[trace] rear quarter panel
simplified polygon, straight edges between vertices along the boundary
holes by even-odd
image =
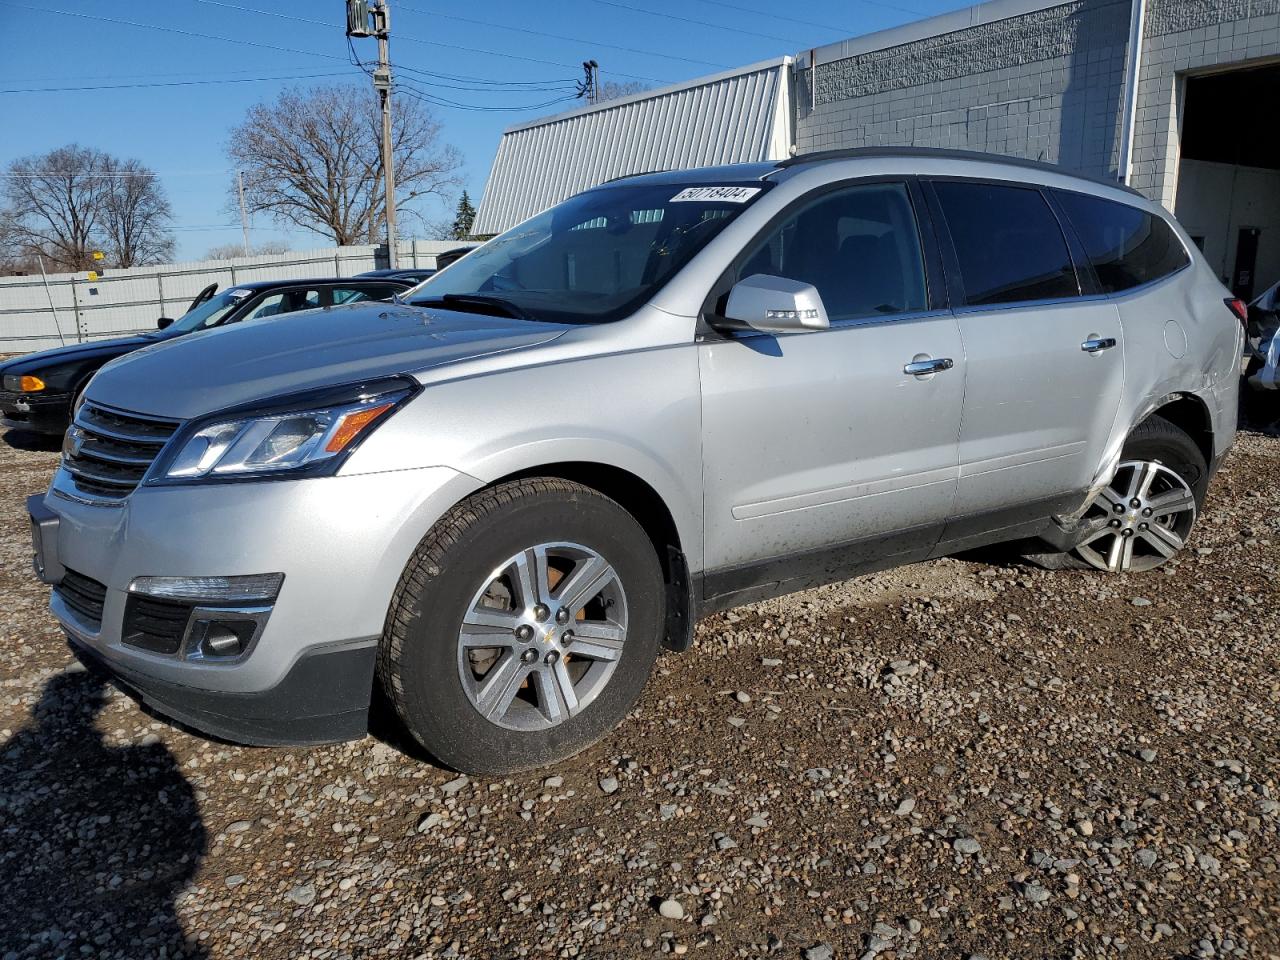
[[[1243,328],[1223,302],[1230,295],[1181,231],[1184,244],[1192,251],[1192,264],[1168,278],[1116,298],[1125,338],[1125,385],[1110,452],[1117,456],[1125,439],[1134,426],[1174,395],[1187,393],[1200,399],[1208,409],[1212,424],[1215,457],[1220,457],[1232,445],[1236,428],[1240,362],[1243,346]]]

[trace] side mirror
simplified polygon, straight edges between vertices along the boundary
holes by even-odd
[[[769,333],[795,333],[826,329],[830,324],[820,295],[813,285],[785,278],[762,274],[756,274],[737,282],[729,292],[724,318],[717,318],[715,325],[734,330],[751,330]]]
[[[169,317],[160,317],[157,322],[157,329],[161,330],[165,329],[174,323],[174,319]]]

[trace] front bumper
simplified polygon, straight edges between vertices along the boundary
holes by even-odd
[[[274,687],[255,693],[228,693],[163,682],[117,663],[109,663],[86,642],[68,632],[68,643],[76,657],[93,671],[107,675],[120,689],[156,712],[212,737],[252,745],[312,745],[360,738],[366,734],[378,638],[311,649],[305,652]]]
[[[71,396],[67,394],[28,394],[0,391],[0,426],[10,429],[26,430],[49,435],[60,435],[65,432],[70,418]]]
[[[50,605],[80,658],[105,670],[156,710],[213,735],[248,743],[310,743],[362,736],[371,695],[374,655],[395,587],[417,544],[443,512],[479,485],[477,480],[446,467],[287,481],[140,488],[112,507],[68,499],[62,470],[48,495],[29,499],[38,576],[55,585]],[[127,630],[131,583],[138,577],[227,577],[283,572],[284,580],[250,649],[231,660],[194,656],[188,647],[169,652],[142,648]],[[97,591],[86,604],[85,583]]]

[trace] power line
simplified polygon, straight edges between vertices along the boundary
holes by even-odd
[[[649,16],[663,18],[681,22],[749,36],[787,43],[802,47],[808,45],[806,42],[790,38],[748,30],[707,21],[684,17],[674,14],[644,8],[618,2],[614,0],[592,0],[596,3]]]
[[[220,41],[282,52],[311,56],[340,61],[344,58],[315,51],[301,50],[262,42],[202,33],[178,28],[78,12],[62,10],[49,7],[34,7],[5,0],[0,0],[0,5],[41,14],[51,13],[75,18],[154,30],[194,38]]]
[[[450,49],[471,53],[560,67],[575,69],[578,64],[570,64],[510,53],[471,47],[439,41],[430,40],[396,33],[396,40]],[[251,13],[258,16],[268,16],[280,19],[320,26],[331,29],[337,25],[330,22],[244,6],[222,0],[195,0],[195,2]],[[669,82],[654,78],[611,71],[616,75],[648,82],[662,83]],[[0,0],[8,5],[15,5],[6,0]]]
[[[422,9],[400,3],[399,8],[403,10],[488,28],[505,30],[529,35],[621,51],[644,56],[656,57],[698,65],[726,68],[731,65],[637,48],[534,30],[527,28],[472,19],[460,16]]]
[[[428,74],[427,78],[418,82],[428,86],[467,92],[508,94],[515,93],[546,92],[567,92],[576,90],[576,82],[569,80],[544,84],[530,84],[519,87],[508,88],[467,84],[456,84],[437,79]],[[416,75],[424,72],[394,61],[393,65],[397,70],[409,72]]]
[[[262,82],[284,80],[309,79],[325,77],[346,76],[346,71],[308,74],[294,74],[272,77],[258,77],[143,83],[92,85],[57,87],[0,88],[0,94],[62,92],[150,88],[177,87],[197,85]]]
[[[396,82],[397,90],[405,96],[433,105],[476,112],[515,112],[541,109],[559,103],[578,99],[576,95],[567,95],[537,103],[512,106],[497,106],[466,104],[446,99],[419,88],[401,79]]]
[[[125,73],[82,75],[65,75],[34,77],[27,77],[27,82],[56,82],[111,80],[128,80],[146,78],[185,77],[231,77],[257,73],[264,69],[309,69],[305,64],[281,65],[274,68],[262,67],[229,71],[220,70],[210,71],[188,71]]]

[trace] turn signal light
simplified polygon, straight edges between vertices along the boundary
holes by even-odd
[[[45,389],[46,385],[43,380],[36,376],[30,375],[23,375],[19,377],[9,376],[5,377],[5,387],[11,390],[15,389],[24,392],[37,392]]]
[[[370,424],[380,415],[392,407],[394,403],[384,403],[378,405],[357,410],[344,416],[342,420],[325,445],[326,452],[335,453],[342,451],[348,445]]]

